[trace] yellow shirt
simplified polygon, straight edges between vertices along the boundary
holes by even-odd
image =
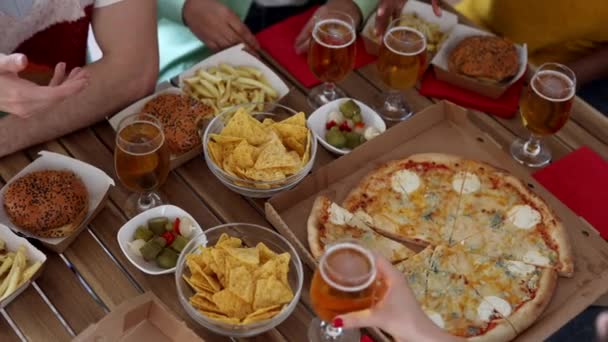
[[[608,0],[465,0],[456,6],[459,11],[477,24],[518,43],[524,43],[528,44],[529,58],[535,65],[550,61],[554,62],[567,63],[587,55],[597,48],[608,45]]]

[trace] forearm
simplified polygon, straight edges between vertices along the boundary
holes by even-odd
[[[12,115],[0,119],[0,135],[2,142],[0,146],[0,157],[30,146],[59,137],[77,129],[91,125],[116,112],[135,100],[153,91],[156,80],[157,70],[156,62],[146,62],[145,58],[135,67],[116,58],[109,58],[105,56],[101,60],[85,67],[90,75],[89,86],[79,93],[54,106],[48,112],[25,119]]]
[[[577,79],[577,83],[579,86],[590,82],[594,80],[608,77],[608,46],[599,49],[592,54],[570,63],[567,65],[575,72]]]

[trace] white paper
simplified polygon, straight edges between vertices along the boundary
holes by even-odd
[[[452,30],[448,38],[444,42],[438,52],[432,60],[430,64],[448,71],[448,64],[449,54],[452,49],[456,47],[458,43],[467,37],[480,35],[489,36],[493,36],[492,33],[474,28],[466,25],[458,24]],[[508,82],[503,84],[510,85],[517,81],[524,73],[527,67],[527,48],[526,44],[521,45],[515,44],[519,57],[519,68],[516,75]]]
[[[180,88],[183,87],[184,79],[188,78],[193,76],[197,70],[204,68],[204,69],[224,63],[234,66],[250,66],[260,70],[266,79],[277,92],[278,96],[277,102],[286,95],[288,94],[289,89],[279,76],[271,70],[271,69],[258,59],[244,50],[244,44],[239,44],[215,54],[198,63],[178,76]]]
[[[458,16],[450,12],[443,10],[441,17],[437,17],[434,13],[431,5],[419,1],[409,0],[403,8],[402,10],[402,14],[410,14],[415,13],[420,18],[430,23],[433,23],[438,25],[441,32],[445,34],[449,34],[453,28],[458,24]],[[373,31],[375,24],[376,15],[373,13],[368,20],[363,31],[369,37],[374,37]],[[379,41],[377,39],[373,39]]]
[[[26,255],[29,265],[39,261],[43,264],[47,259],[46,255],[39,250],[27,240],[14,234],[7,226],[0,224],[0,239],[5,241],[7,251],[16,252],[21,245],[26,245]],[[15,298],[27,288],[31,282],[31,279],[27,281],[14,291],[11,295],[0,302],[0,308],[4,308]]]
[[[44,238],[35,236],[26,231],[19,228],[12,223],[4,210],[3,199],[8,186],[15,180],[26,174],[36,171],[47,170],[70,170],[80,177],[86,188],[89,196],[88,211],[87,215],[83,221],[86,222],[100,204],[111,186],[115,185],[114,180],[101,170],[91,165],[75,159],[57,153],[46,151],[39,152],[40,157],[35,160],[23,169],[8,182],[0,191],[0,223],[7,225],[11,230],[46,243],[52,245],[57,245],[68,237],[56,238]]]

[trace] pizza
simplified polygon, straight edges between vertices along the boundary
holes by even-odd
[[[418,301],[431,320],[437,325],[451,334],[478,341],[500,341],[513,339],[532,324],[542,313],[550,301],[556,286],[558,276],[571,277],[574,271],[573,256],[565,228],[546,203],[517,178],[488,164],[451,155],[430,153],[413,155],[405,159],[392,161],[378,167],[360,181],[345,198],[341,210],[364,222],[365,229],[371,229],[396,242],[411,243],[427,247],[419,253],[396,262],[396,258],[391,259],[397,268],[404,274]],[[358,235],[348,234],[332,228],[332,242],[346,237],[359,239]],[[312,236],[309,217],[309,245],[313,251],[313,242],[319,240]],[[376,249],[385,247],[376,244]]]
[[[350,240],[355,240],[365,247],[378,252],[392,262],[398,262],[414,255],[415,253],[403,244],[385,237],[375,231],[364,222],[370,219],[362,213],[358,213],[354,214],[349,212],[335,203],[331,202],[327,197],[321,196],[316,199],[307,223],[309,244],[313,256],[318,259],[322,256],[326,246],[339,241]]]

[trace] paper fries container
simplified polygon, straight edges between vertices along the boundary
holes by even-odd
[[[109,122],[113,129],[117,132],[121,120],[128,116],[133,114],[142,113],[142,110],[146,103],[156,97],[163,94],[167,94],[186,95],[181,89],[170,86],[158,86],[157,92],[134,103],[113,116],[109,121]],[[172,170],[180,166],[195,157],[200,155],[202,152],[202,143],[200,145],[186,152],[179,155],[175,155],[171,154],[170,161],[170,169]]]
[[[417,113],[410,119],[394,126],[381,135],[362,145],[348,154],[318,169],[290,191],[283,192],[270,199],[265,206],[267,218],[279,232],[293,244],[302,260],[314,269],[317,265],[308,247],[307,219],[316,196],[325,195],[335,202],[340,204],[350,192],[370,171],[388,161],[405,158],[413,154],[433,152],[460,155],[469,159],[484,161],[503,169],[520,179],[545,201],[559,217],[567,231],[574,255],[575,269],[572,278],[558,277],[556,290],[546,309],[531,326],[517,337],[515,341],[541,341],[545,339],[608,291],[608,244],[576,214],[534,180],[529,170],[513,160],[508,149],[511,137],[506,137],[485,114],[467,110],[448,102],[440,102]],[[376,331],[371,329],[377,341],[389,341]]]
[[[180,88],[183,88],[185,79],[193,77],[200,68],[206,69],[210,67],[217,67],[223,63],[233,66],[248,66],[253,67],[261,71],[263,75],[272,87],[277,91],[278,95],[277,102],[286,95],[288,94],[289,89],[280,77],[261,61],[244,50],[244,44],[239,44],[217,53],[205,59],[179,75],[179,84]]]
[[[75,159],[57,153],[46,151],[39,152],[40,157],[35,160],[23,169],[8,182],[0,191],[0,223],[5,224],[13,231],[24,236],[39,240],[44,246],[55,252],[60,253],[64,251],[69,245],[97,214],[103,208],[110,186],[115,185],[113,179],[101,170],[91,165]],[[44,238],[35,236],[13,224],[5,212],[3,203],[4,195],[9,185],[15,180],[29,173],[43,170],[70,170],[80,177],[84,184],[87,190],[89,199],[87,215],[79,227],[71,234],[65,237],[59,238]]]
[[[521,45],[515,45],[519,56],[519,68],[515,76],[507,82],[487,82],[448,71],[448,61],[450,53],[457,45],[461,41],[465,38],[479,35],[492,36],[491,33],[464,25],[458,24],[453,29],[450,35],[441,47],[431,62],[437,79],[477,93],[494,99],[498,98],[512,85],[524,75],[527,67],[527,47],[525,44]]]
[[[6,243],[5,250],[12,252],[16,252],[21,245],[25,245],[26,249],[27,264],[30,265],[36,262],[41,262],[42,264],[40,268],[36,271],[32,277],[20,286],[9,296],[1,301],[0,302],[0,309],[5,307],[28,287],[42,272],[47,258],[46,255],[39,250],[26,239],[18,236],[11,231],[8,227],[0,223],[0,240],[2,240]]]
[[[431,5],[419,1],[411,0],[406,2],[406,4],[402,10],[402,14],[415,13],[420,18],[430,23],[437,24],[442,32],[448,36],[454,26],[458,23],[458,16],[445,10],[442,11],[442,16],[438,17],[434,14]],[[375,36],[374,29],[376,22],[376,16],[374,12],[369,18],[361,34],[363,38],[366,51],[370,54],[378,55],[380,44],[381,46],[381,38]]]
[[[199,337],[183,322],[179,320],[152,292],[146,293],[124,302],[98,322],[90,326],[72,340],[78,342],[87,342],[110,341],[133,342],[150,341],[159,342],[182,341],[204,341]]]

